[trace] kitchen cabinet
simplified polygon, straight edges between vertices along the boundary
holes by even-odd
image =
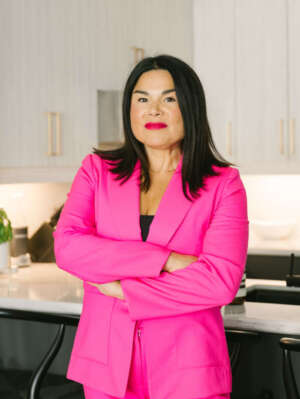
[[[287,71],[286,50],[287,46],[286,27],[286,0],[255,0],[251,1],[241,0],[236,3],[236,95],[237,119],[236,124],[238,145],[237,146],[239,164],[244,168],[250,171],[278,173],[284,168],[287,162],[285,153],[287,142],[286,130],[284,124],[286,119],[288,102],[287,93]]]
[[[194,66],[205,86],[208,105],[208,112],[214,137],[221,154],[230,161],[236,162],[242,173],[300,173],[300,141],[297,135],[297,121],[300,117],[300,110],[297,105],[300,99],[300,81],[299,76],[300,57],[297,48],[297,39],[300,33],[299,28],[300,9],[299,2],[295,0],[264,0],[214,1],[200,0],[194,2]],[[228,150],[231,141],[232,151]]]
[[[289,76],[288,84],[289,100],[289,108],[286,123],[288,124],[289,132],[289,145],[287,150],[289,155],[289,161],[293,169],[294,170],[300,172],[300,106],[299,108],[300,100],[300,55],[299,48],[300,26],[300,4],[299,0],[288,0],[288,13],[287,17],[289,22],[288,27],[288,54]]]
[[[106,132],[98,133],[98,90],[122,90],[128,75],[134,64],[133,46],[145,49],[145,56],[166,53],[180,57],[190,63],[192,58],[192,27],[190,22],[192,9],[192,1],[167,0],[162,3],[158,0],[145,1],[137,0],[130,1],[125,8],[123,0],[91,0],[87,2],[83,0],[74,1],[64,0],[28,0],[24,3],[17,0],[2,0],[0,4],[0,39],[2,51],[0,93],[0,116],[1,120],[0,137],[0,183],[10,183],[26,181],[70,181],[85,155],[91,152],[103,137],[109,142]],[[52,112],[52,152],[59,152],[59,155],[50,155],[48,131],[48,112]]]
[[[287,254],[286,255],[256,254],[249,254],[248,252],[246,267],[247,278],[254,279],[282,280],[286,281],[286,276],[290,273],[291,263],[291,256]],[[294,269],[293,274],[300,275],[300,254],[294,251],[290,251],[295,253],[294,262]]]
[[[236,147],[237,142],[236,137],[236,106],[234,48],[234,38],[235,34],[234,17],[234,0],[202,0],[198,1],[194,1],[193,22],[194,30],[194,67],[199,77],[204,89],[206,98],[208,119],[214,140],[217,148],[226,159],[232,162],[236,161],[237,150]]]
[[[86,19],[88,15],[82,2],[73,3],[71,8],[69,2],[47,1],[39,1],[19,2],[14,1],[1,4],[9,13],[2,13],[2,27],[4,40],[4,55],[5,63],[3,68],[7,76],[3,83],[5,96],[1,96],[1,108],[3,112],[0,157],[0,167],[78,166],[84,155],[91,151],[93,145],[97,144],[96,130],[92,128],[91,97],[96,94],[92,91],[90,75],[90,55],[86,30],[79,29],[79,19],[89,28]],[[48,112],[58,113],[59,120],[53,115],[51,119],[52,125],[52,137],[49,143],[48,130]],[[57,137],[56,123],[60,123],[60,137]]]

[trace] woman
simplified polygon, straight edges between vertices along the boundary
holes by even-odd
[[[246,262],[248,239],[248,225],[246,193],[238,171],[222,158],[215,148],[207,119],[204,91],[197,75],[186,63],[172,56],[161,55],[144,59],[136,65],[128,78],[123,95],[123,118],[125,142],[120,149],[109,151],[96,150],[85,157],[76,175],[54,234],[56,262],[59,267],[83,280],[84,290],[83,308],[74,343],[66,377],[83,384],[86,399],[123,398],[180,399],[203,398],[218,399],[231,397],[231,370],[220,307],[232,302],[238,290]]]

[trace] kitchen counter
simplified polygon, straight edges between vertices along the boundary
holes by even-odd
[[[249,255],[271,255],[286,256],[290,256],[292,252],[296,256],[300,256],[300,240],[250,240],[249,242],[248,251],[247,251]]]
[[[0,274],[0,308],[43,312],[66,313],[80,315],[82,309],[83,285],[81,280],[58,268],[55,263],[33,263],[28,267],[21,267],[16,273],[12,273],[8,275]]]
[[[292,335],[300,335],[300,306],[296,305],[276,304],[257,302],[246,302],[242,305],[224,306],[221,310],[225,328],[257,331],[270,333]],[[247,289],[251,290],[257,287],[262,288],[275,287],[275,289],[281,290],[281,287],[286,287],[286,282],[281,280],[246,279],[246,285]],[[300,293],[300,288],[296,287],[288,287],[288,291],[295,291]]]
[[[7,275],[0,275],[0,309],[7,309],[42,312],[47,313],[80,315],[82,309],[83,287],[81,280],[73,276],[58,268],[55,263],[34,263],[29,267],[19,268],[18,272]],[[222,306],[222,314],[225,328],[245,329],[280,334],[300,335],[300,306],[292,305],[273,304],[253,302],[246,302],[242,305]],[[247,288],[257,285],[274,285],[279,288],[286,285],[285,281],[275,280],[261,280],[247,279],[246,284]],[[300,294],[300,288],[293,288],[293,290],[299,290]]]

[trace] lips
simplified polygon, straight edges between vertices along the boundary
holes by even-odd
[[[153,130],[151,129],[160,129],[165,128],[168,126],[164,123],[150,123],[150,122],[145,124],[145,128]]]

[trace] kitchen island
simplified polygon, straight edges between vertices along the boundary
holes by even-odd
[[[16,273],[0,276],[0,322],[2,322],[0,330],[0,349],[5,353],[9,352],[9,358],[6,364],[11,365],[10,358],[20,357],[20,351],[28,368],[35,369],[34,375],[39,379],[40,369],[36,367],[50,346],[55,359],[51,367],[56,364],[59,374],[64,376],[67,365],[77,324],[82,310],[83,288],[82,280],[58,268],[55,263],[34,263],[29,267],[20,268]],[[278,343],[281,336],[287,336],[300,337],[300,306],[246,301],[243,305],[230,305],[222,307],[221,312],[226,330],[241,330],[259,333],[260,343],[244,343],[239,354],[240,362],[234,380],[233,390],[236,394],[232,398],[254,399],[263,397],[271,392],[270,398],[281,399],[284,395],[282,376],[281,354]],[[273,286],[280,290],[290,289],[300,293],[300,288],[285,287],[285,281],[247,279],[246,284],[248,291],[260,286]],[[39,397],[32,384],[31,390],[33,399]],[[32,354],[32,350],[36,350],[35,359]],[[52,359],[44,370],[46,372]],[[255,387],[251,382],[255,380]]]
[[[0,308],[2,309],[38,312],[60,315],[67,314],[76,316],[80,316],[82,310],[83,288],[82,280],[58,268],[55,263],[34,263],[28,267],[20,268],[16,273],[12,273],[8,275],[0,275]],[[230,305],[222,307],[222,314],[225,328],[243,329],[271,333],[298,335],[300,336],[300,306],[265,303],[246,302],[242,305]],[[285,281],[277,280],[261,280],[247,279],[246,282],[247,289],[251,289],[257,286],[277,286],[278,288],[286,286]],[[299,290],[300,295],[300,288],[290,288],[293,290]]]

